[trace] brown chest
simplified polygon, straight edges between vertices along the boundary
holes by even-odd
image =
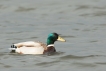
[[[51,53],[56,52],[55,47],[51,46],[46,48],[48,49],[46,50],[44,50],[44,54],[47,53]]]

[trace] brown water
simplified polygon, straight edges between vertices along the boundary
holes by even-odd
[[[106,31],[105,33],[106,27],[106,0],[0,0],[0,51],[0,71],[51,71],[106,71]],[[30,40],[46,42],[47,35],[52,32],[56,32],[58,33],[68,41],[64,43],[62,42],[56,42],[55,45],[57,52],[56,54],[48,56],[46,55],[27,55],[13,54],[9,52],[8,48],[10,48],[11,44],[14,43],[25,41],[29,41]]]

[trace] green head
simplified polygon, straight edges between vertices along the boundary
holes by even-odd
[[[48,35],[47,41],[47,45],[54,44],[54,42],[58,40],[59,41],[63,41],[64,42],[66,41],[62,38],[56,33],[52,33]]]

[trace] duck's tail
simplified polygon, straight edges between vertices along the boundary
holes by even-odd
[[[15,53],[17,48],[14,44],[10,46],[12,47],[8,49],[12,52],[10,53]]]

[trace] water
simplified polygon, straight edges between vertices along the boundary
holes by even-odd
[[[0,46],[1,44],[0,51],[0,70],[3,71],[3,70],[8,71],[30,71],[28,70],[37,71],[105,71],[106,69],[106,39],[106,32],[105,34],[106,26],[106,0],[0,0]],[[28,55],[14,54],[10,53],[8,49],[11,45],[11,44],[24,41],[28,41],[30,40],[46,42],[47,35],[52,32],[56,32],[60,34],[63,38],[67,40],[68,41],[64,43],[62,42],[56,42],[55,45],[57,52],[56,54],[48,56],[46,55]]]

